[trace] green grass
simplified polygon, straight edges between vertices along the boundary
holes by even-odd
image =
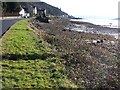
[[[39,50],[39,48],[37,44],[39,41],[40,41],[30,28],[29,28],[26,26],[27,22],[23,20],[24,21],[21,21],[14,25],[8,33],[6,33],[5,37],[3,39],[3,43],[2,43],[3,45],[2,50],[3,48],[3,53],[6,54],[27,54],[25,53],[30,54],[37,53],[39,54],[42,50],[43,48],[43,52],[45,50],[46,52],[46,48],[43,46],[40,47],[41,50]]]
[[[38,38],[37,36],[29,26],[27,25],[28,21],[29,20],[21,20],[11,27],[9,31],[2,37],[2,51],[1,53],[3,54],[2,67],[2,84],[3,88],[58,88],[62,87],[67,88],[75,88],[77,87],[72,81],[67,78],[67,74],[63,64],[61,64],[63,60],[57,56],[56,55],[49,47],[48,43],[43,40],[42,38]]]

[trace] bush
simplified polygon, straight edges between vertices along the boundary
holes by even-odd
[[[45,17],[37,16],[39,17],[35,18],[41,22],[49,23],[48,18],[49,17]]]
[[[52,36],[48,35],[45,37],[45,39],[46,41],[51,44],[56,44],[54,43],[58,41],[58,39],[56,37],[51,35]]]

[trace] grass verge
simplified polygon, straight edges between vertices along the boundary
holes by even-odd
[[[11,27],[9,31],[6,33],[2,39],[2,54],[3,58],[2,63],[2,82],[3,88],[63,88],[77,88],[77,87],[72,81],[67,78],[67,74],[63,64],[61,64],[63,60],[57,56],[56,55],[49,47],[48,43],[43,40],[42,38],[38,38],[37,36],[29,26],[27,25],[28,21],[29,20],[21,20]]]

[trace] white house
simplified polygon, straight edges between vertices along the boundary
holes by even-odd
[[[24,17],[25,15],[25,11],[22,7],[22,10],[19,12],[20,16]]]
[[[37,15],[37,7],[34,7],[33,12],[34,15]]]
[[[19,13],[21,17],[26,18],[30,17],[30,14],[25,11],[25,9],[21,8],[21,11]]]

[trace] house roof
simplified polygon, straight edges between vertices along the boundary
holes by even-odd
[[[24,9],[26,13],[29,13],[28,8],[24,7],[23,9]]]

